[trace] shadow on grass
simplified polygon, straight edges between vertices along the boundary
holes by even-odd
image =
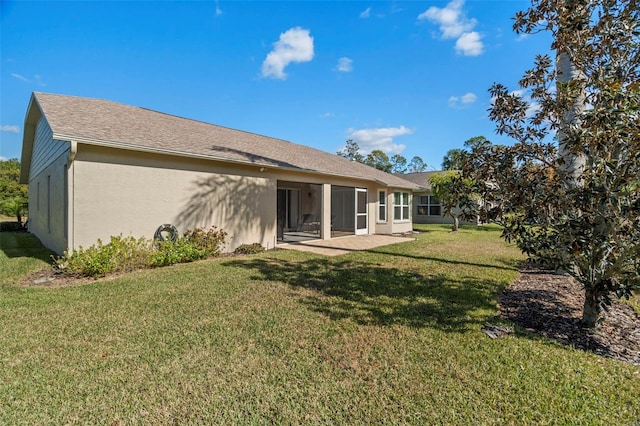
[[[449,264],[458,266],[461,265],[502,270],[514,271],[518,269],[518,262],[509,260],[505,258],[497,258],[497,260],[506,266],[470,262],[457,260],[452,260],[441,258],[409,254],[405,252],[395,252],[379,249],[366,250],[366,251],[377,254],[381,254],[391,256],[395,256],[420,260],[425,260]]]
[[[369,263],[353,261],[332,261],[325,259],[314,259],[303,262],[291,262],[275,259],[243,259],[224,262],[229,266],[239,267],[256,271],[252,279],[284,282],[294,288],[306,288],[316,290],[315,294],[306,297],[303,302],[312,309],[334,319],[351,319],[362,325],[380,325],[403,324],[413,327],[428,327],[460,332],[468,330],[470,325],[482,323],[485,310],[495,311],[497,283],[490,280],[481,281],[472,279],[454,280],[442,275],[427,276],[411,271],[379,266]]]
[[[0,232],[0,251],[2,251],[7,258],[14,258],[25,257],[37,259],[50,263],[52,261],[51,256],[56,254],[43,246],[39,239],[34,235],[28,232]]]

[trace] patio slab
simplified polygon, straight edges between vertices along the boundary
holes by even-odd
[[[304,251],[329,256],[335,256],[357,251],[372,249],[378,247],[405,242],[414,241],[416,238],[388,235],[355,235],[351,236],[334,238],[327,240],[311,240],[292,243],[288,243],[278,244],[277,248]]]

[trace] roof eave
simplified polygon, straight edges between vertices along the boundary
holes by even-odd
[[[27,110],[24,121],[23,136],[21,156],[21,166],[19,182],[26,185],[29,181],[30,168],[33,151],[33,147],[35,140],[36,127],[42,115],[41,108],[34,93],[32,93]]]
[[[298,172],[311,173],[328,176],[355,179],[365,181],[372,181],[386,187],[390,187],[414,189],[411,185],[399,185],[372,178],[370,179],[349,175],[334,173],[312,169],[282,166],[268,163],[237,160],[230,159],[213,155],[198,154],[175,150],[146,147],[138,145],[134,145],[121,142],[102,140],[58,133],[53,133],[53,139],[72,141],[83,144],[121,149],[166,155],[170,155],[188,158],[218,161],[226,163],[269,168]]]

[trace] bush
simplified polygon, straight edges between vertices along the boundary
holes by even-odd
[[[265,251],[264,247],[262,246],[258,243],[254,243],[252,244],[243,244],[236,248],[234,252],[236,254],[254,254],[259,253]]]
[[[55,266],[65,274],[76,276],[101,277],[111,273],[131,271],[144,268],[166,266],[178,263],[183,263],[218,256],[221,252],[227,235],[225,231],[213,227],[206,231],[200,228],[186,231],[183,237],[175,241],[159,241],[153,242],[145,238],[123,237],[124,236],[111,237],[110,243],[104,244],[100,239],[96,244],[85,249],[81,247],[72,252],[65,251],[64,255],[54,259]]]
[[[26,232],[26,228],[21,223],[17,222],[0,222],[0,232]]]
[[[179,263],[185,263],[206,258],[209,257],[206,249],[200,247],[195,243],[184,238],[179,238],[176,242],[168,241],[163,241],[157,244],[150,261],[149,266],[156,267],[167,266]]]
[[[125,237],[121,235],[111,238],[109,243],[105,244],[100,240],[96,244],[85,249],[81,247],[72,252],[65,251],[62,257],[54,259],[55,266],[68,275],[99,277],[116,272],[127,272],[146,267],[151,259],[152,248],[146,238]]]
[[[227,232],[220,230],[213,226],[206,231],[201,228],[195,228],[193,231],[189,230],[185,231],[183,239],[187,240],[193,244],[199,249],[206,251],[206,257],[214,257],[220,255],[226,241]]]

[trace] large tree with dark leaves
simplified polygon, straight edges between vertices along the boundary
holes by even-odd
[[[530,257],[574,276],[585,288],[583,323],[591,328],[597,325],[602,310],[616,298],[630,296],[640,285],[640,13],[637,0],[533,0],[529,9],[516,15],[514,29],[518,33],[552,32],[555,61],[548,55],[539,55],[519,83],[520,91],[511,91],[501,84],[494,84],[490,91],[493,101],[489,116],[496,122],[497,132],[515,138],[514,146],[480,145],[474,148],[463,173],[482,184],[478,190],[485,200],[484,217],[504,225],[504,238],[515,242]]]

